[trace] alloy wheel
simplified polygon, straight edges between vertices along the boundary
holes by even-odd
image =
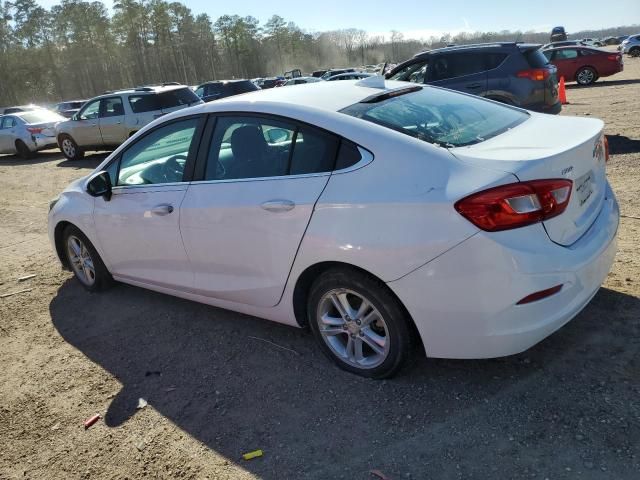
[[[94,263],[90,253],[82,240],[72,234],[67,240],[67,247],[68,257],[74,272],[78,279],[84,284],[91,287],[96,281],[96,276]]]
[[[323,295],[318,305],[316,318],[321,336],[334,355],[353,367],[368,369],[374,368],[382,364],[389,354],[390,341],[388,327],[383,317],[370,300],[363,295],[354,291],[346,289],[334,289]]]
[[[593,82],[595,77],[595,73],[592,70],[588,69],[583,69],[578,73],[577,82],[583,85],[587,85]]]
[[[64,138],[62,142],[62,148],[64,153],[69,157],[75,157],[75,155],[76,151],[75,146],[72,141],[68,138]]]

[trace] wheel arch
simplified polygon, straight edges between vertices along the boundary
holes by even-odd
[[[594,72],[595,76],[594,82],[599,78],[599,74],[598,70],[595,66],[591,65],[583,65],[579,67],[576,70],[574,77],[574,81],[577,81],[578,73],[582,70],[586,68],[590,69]]]
[[[307,328],[309,324],[309,320],[307,316],[307,304],[312,284],[321,275],[325,272],[331,269],[338,268],[348,270],[355,270],[368,276],[377,282],[391,294],[395,298],[409,320],[410,328],[421,348],[424,349],[423,341],[412,317],[400,298],[396,294],[387,284],[378,277],[370,272],[360,267],[348,263],[336,261],[324,261],[308,266],[297,278],[293,291],[292,299],[295,318],[300,327]]]
[[[61,221],[56,224],[54,231],[54,241],[56,252],[60,261],[62,265],[65,270],[71,270],[67,257],[64,250],[63,234],[66,227],[73,224],[67,221]]]

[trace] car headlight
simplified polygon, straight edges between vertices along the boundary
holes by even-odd
[[[51,200],[50,199],[49,206],[49,211],[51,211],[59,200],[60,198],[59,196],[55,198]]]

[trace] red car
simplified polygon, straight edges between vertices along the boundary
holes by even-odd
[[[564,77],[566,81],[575,81],[581,85],[588,85],[596,81],[598,78],[613,75],[623,70],[623,61],[621,53],[607,51],[593,48],[568,46],[543,50],[543,53],[558,70],[558,78]]]

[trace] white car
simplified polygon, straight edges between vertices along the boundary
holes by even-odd
[[[0,116],[0,153],[9,154],[17,153],[22,158],[29,159],[38,151],[51,148],[57,148],[57,142],[55,132],[55,128],[58,123],[67,120],[63,116],[51,111],[43,109],[29,110]]]
[[[539,114],[440,88],[388,81],[374,77],[361,81],[328,82],[256,92],[182,110],[155,120],[111,154],[92,174],[71,184],[50,206],[49,237],[63,265],[90,291],[104,289],[111,279],[294,326],[310,326],[323,351],[343,369],[377,379],[395,374],[419,343],[429,357],[484,358],[509,355],[524,351],[567,323],[588,304],[609,272],[615,255],[619,210],[604,170],[608,153],[601,120]]]

